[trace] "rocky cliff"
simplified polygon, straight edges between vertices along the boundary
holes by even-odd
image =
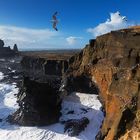
[[[43,58],[31,56],[25,56],[22,61],[22,64],[25,78],[24,79],[21,91],[18,96],[18,98],[20,109],[12,116],[15,116],[11,119],[20,124],[25,125],[40,125],[49,124],[57,121],[60,115],[60,105],[64,94],[68,94],[72,92],[72,91],[85,92],[93,94],[99,94],[99,98],[103,105],[103,109],[105,116],[105,118],[101,127],[100,131],[96,137],[97,140],[119,140],[117,139],[126,140],[130,139],[135,140],[140,140],[140,27],[133,27],[131,28],[125,29],[111,32],[107,34],[100,36],[95,40],[91,40],[81,52],[72,56],[71,58],[65,59],[59,59],[54,55],[52,60],[49,57]],[[63,76],[63,81],[61,85],[60,81]]]
[[[99,96],[104,108],[105,116],[101,129],[96,138],[97,140],[101,140],[106,139],[104,140],[132,139],[136,139],[136,140],[140,139],[140,27],[133,27],[131,28],[125,29],[111,32],[107,34],[100,36],[95,40],[90,40],[90,43],[78,54],[72,57],[69,61],[69,68],[65,75],[64,81],[66,81],[64,88],[65,91],[69,92],[69,85],[75,82],[75,80],[82,76],[82,80],[79,81],[85,83],[85,79],[89,79],[86,83],[90,88],[92,84],[94,88],[99,89]],[[78,85],[78,90],[84,87],[78,84]],[[94,90],[93,93],[98,90]],[[77,90],[76,88],[73,90]]]
[[[15,46],[15,44],[13,50],[9,47],[11,46],[5,47],[4,46],[4,41],[0,39],[0,57],[12,57],[18,54],[18,49],[16,44],[16,48]]]

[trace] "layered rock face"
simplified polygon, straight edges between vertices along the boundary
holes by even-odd
[[[138,108],[140,90],[139,85],[140,71],[140,66],[138,65],[137,65],[133,68],[120,68],[114,67],[114,66],[111,61],[107,60],[104,60],[99,62],[96,66],[91,69],[91,72],[94,77],[95,78],[100,90],[100,96],[104,106],[105,110],[105,118],[102,126],[101,131],[97,137],[97,139],[107,139],[111,140],[120,138],[125,133],[130,130],[139,132],[140,127],[138,122],[136,124],[137,118],[137,114],[139,111],[139,106]]]
[[[74,56],[70,59],[69,68],[66,74],[65,79],[69,79],[69,78],[76,79],[81,76],[83,77],[83,75],[89,78],[89,83],[91,86],[91,80],[93,85],[96,85],[99,89],[99,96],[104,108],[105,114],[105,118],[101,127],[101,130],[95,139],[99,140],[106,139],[104,140],[131,139],[140,139],[140,79],[140,28],[132,27],[134,28],[125,29],[117,31],[114,31],[110,33],[100,36],[95,40],[90,40],[90,42],[79,54]],[[70,83],[68,80],[65,89],[66,89]]]
[[[62,76],[64,72],[68,69],[68,60],[62,59],[58,60],[60,59],[50,59],[37,57],[29,56],[24,56],[21,62],[24,73],[24,74],[37,79],[38,78],[40,79],[46,77],[48,78],[49,76],[53,77],[52,76],[58,77]]]

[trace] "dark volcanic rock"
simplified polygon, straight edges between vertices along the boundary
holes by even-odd
[[[45,77],[51,77],[49,76],[54,77],[52,76],[57,77],[63,76],[64,71],[65,73],[68,68],[68,60],[56,60],[58,59],[54,60],[53,58],[53,60],[45,58],[36,57],[30,56],[24,56],[21,62],[23,70],[25,75],[27,75],[31,77],[38,78],[40,79]]]
[[[61,77],[62,75],[66,70],[68,66],[68,61],[66,60],[55,59],[47,58],[43,58],[36,56],[24,56],[21,62],[24,77],[23,84],[20,91],[18,95],[18,98],[19,110],[16,112],[11,116],[9,116],[9,121],[13,123],[17,123],[21,125],[46,125],[54,123],[58,121],[59,117],[62,114],[60,113],[61,105],[62,95],[59,90],[61,82]]]
[[[54,123],[58,121],[60,114],[61,105],[61,101],[60,96],[58,91],[59,87],[59,85],[56,85],[60,82],[58,81],[54,81],[52,82],[48,81],[45,83],[41,83],[34,81],[31,80],[27,77],[25,77],[24,80],[22,87],[19,94],[18,95],[18,103],[20,107],[18,111],[17,111],[11,116],[9,116],[9,121],[13,123],[17,123],[21,125],[26,125],[30,126],[39,125],[46,125]]]
[[[89,122],[88,118],[84,117],[80,119],[72,119],[65,122],[64,132],[67,133],[68,133],[69,136],[78,136],[81,132],[82,131],[86,128],[89,123]]]
[[[3,48],[4,46],[4,41],[0,39],[0,48]]]
[[[11,49],[10,46],[6,47],[4,47],[4,41],[2,40],[0,40],[0,57],[12,57],[17,55],[17,51]]]
[[[18,49],[17,44],[14,44],[13,49],[15,52],[18,52]]]
[[[88,93],[91,94],[98,94],[99,91],[98,88],[95,83],[93,83],[91,79],[86,75],[84,74],[79,75],[81,76],[76,76],[76,77],[69,75],[71,76],[64,76],[62,86],[60,89],[60,91],[64,92],[65,90],[67,93],[68,94],[74,92]]]

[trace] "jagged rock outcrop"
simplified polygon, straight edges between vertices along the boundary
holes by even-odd
[[[27,77],[25,77],[23,83],[23,84],[18,95],[17,96],[18,100],[19,108],[15,113],[10,116],[9,116],[8,120],[12,123],[15,123],[20,125],[29,126],[33,126],[38,125],[36,126],[43,125],[48,125],[57,122],[61,114],[60,112],[61,106],[61,98],[59,92],[59,81],[56,80],[52,82],[53,81],[46,81],[46,83],[42,83],[31,80]]]
[[[0,39],[0,57],[12,57],[16,55],[17,55],[18,51],[13,50],[9,47],[11,46],[5,47],[4,46],[4,41]]]
[[[13,49],[15,52],[18,52],[18,49],[17,44],[14,44]]]
[[[140,27],[133,27],[131,28],[125,29],[111,32],[107,34],[100,36],[95,40],[90,40],[90,43],[78,54],[72,57],[69,61],[69,68],[66,74],[64,79],[65,83],[64,90],[65,88],[67,92],[67,88],[70,83],[68,79],[76,79],[81,76],[81,77],[85,76],[89,78],[90,83],[97,86],[99,90],[99,96],[104,108],[105,114],[105,118],[101,127],[101,130],[95,139],[100,140],[106,139],[105,140],[125,139],[131,137],[135,137],[135,134],[139,140],[140,126],[139,116],[140,108]]]

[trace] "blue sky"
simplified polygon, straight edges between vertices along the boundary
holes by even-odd
[[[109,31],[129,26],[129,25],[138,24],[140,21],[139,15],[140,13],[139,4],[140,6],[140,0],[0,0],[0,38],[4,39],[7,45],[11,45],[14,43],[18,44],[19,48],[24,49],[37,48],[35,49],[44,48],[76,48],[83,48],[85,44],[87,44],[89,39],[94,38],[99,35],[105,33]],[[57,32],[53,30],[51,21],[52,15],[56,11],[58,11],[58,15],[57,18],[59,19],[58,28],[59,31]],[[123,20],[125,15],[127,17],[127,21],[121,20],[121,17]],[[110,13],[115,13],[112,15],[112,19],[110,19]]]

